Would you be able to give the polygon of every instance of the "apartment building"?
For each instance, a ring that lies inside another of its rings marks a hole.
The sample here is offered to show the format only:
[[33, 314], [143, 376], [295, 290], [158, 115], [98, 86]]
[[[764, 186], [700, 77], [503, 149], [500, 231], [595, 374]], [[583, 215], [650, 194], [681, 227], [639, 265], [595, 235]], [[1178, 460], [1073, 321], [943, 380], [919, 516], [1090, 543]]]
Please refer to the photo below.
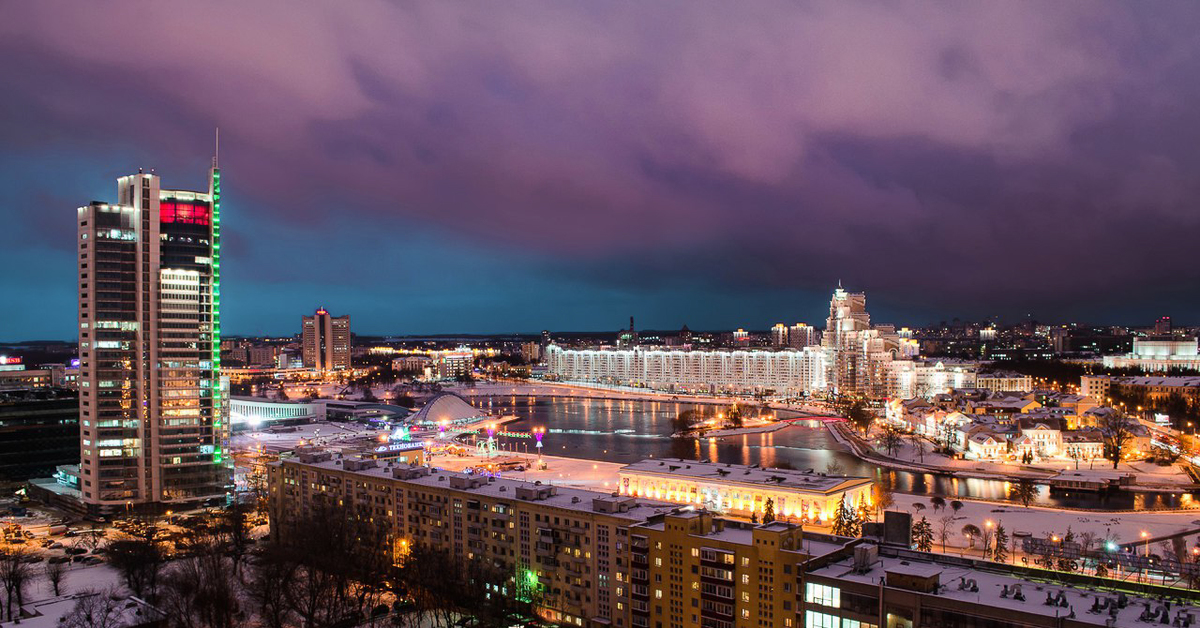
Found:
[[[778, 521], [760, 525], [719, 518], [704, 510], [680, 510], [631, 528], [630, 563], [631, 623], [634, 628], [682, 628], [700, 626], [711, 628], [757, 627], [764, 628], [797, 626], [799, 579], [803, 564], [808, 558], [800, 525]], [[838, 549], [840, 545], [822, 545], [825, 550]]]
[[268, 470], [272, 535], [286, 535], [289, 526], [319, 503], [334, 503], [372, 522], [385, 521], [392, 550], [418, 543], [448, 550], [459, 559], [483, 559], [538, 583], [542, 599], [541, 618], [560, 625], [629, 627], [629, 576], [628, 551], [630, 527], [678, 507], [667, 503], [528, 482], [443, 471], [321, 452], [304, 454], [272, 464]]

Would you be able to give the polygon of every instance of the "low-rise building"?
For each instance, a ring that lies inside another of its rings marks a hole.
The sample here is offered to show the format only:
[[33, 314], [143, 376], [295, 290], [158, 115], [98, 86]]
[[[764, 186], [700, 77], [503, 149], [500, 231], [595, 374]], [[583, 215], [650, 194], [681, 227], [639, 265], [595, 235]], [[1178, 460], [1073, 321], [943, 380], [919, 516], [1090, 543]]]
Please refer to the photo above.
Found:
[[997, 392], [1027, 392], [1033, 389], [1032, 376], [1010, 372], [994, 372], [976, 374], [975, 383], [976, 387]]
[[870, 478], [830, 476], [823, 473], [705, 462], [667, 458], [645, 460], [622, 467], [619, 474], [619, 493], [703, 507], [711, 510], [744, 516], [762, 516], [769, 505], [777, 518], [816, 523], [828, 522], [844, 498], [848, 507], [857, 508], [871, 503], [871, 482]]
[[230, 424], [233, 431], [254, 430], [279, 425], [297, 425], [325, 419], [325, 405], [320, 403], [300, 401], [286, 401], [270, 400], [262, 397], [230, 396]]

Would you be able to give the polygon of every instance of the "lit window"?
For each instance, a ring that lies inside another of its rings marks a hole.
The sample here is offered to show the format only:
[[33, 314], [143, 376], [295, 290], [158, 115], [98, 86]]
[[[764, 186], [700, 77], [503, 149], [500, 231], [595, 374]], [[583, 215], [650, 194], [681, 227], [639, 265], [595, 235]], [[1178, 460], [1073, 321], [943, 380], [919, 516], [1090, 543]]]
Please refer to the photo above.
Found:
[[805, 599], [806, 603], [813, 603], [840, 609], [840, 588], [810, 582], [806, 584], [806, 594]]

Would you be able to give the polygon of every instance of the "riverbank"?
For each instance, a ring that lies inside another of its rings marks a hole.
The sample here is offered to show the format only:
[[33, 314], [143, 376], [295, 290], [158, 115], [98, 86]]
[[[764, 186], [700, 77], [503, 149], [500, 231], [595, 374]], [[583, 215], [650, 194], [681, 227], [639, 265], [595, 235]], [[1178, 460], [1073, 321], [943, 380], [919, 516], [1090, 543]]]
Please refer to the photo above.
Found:
[[[1113, 472], [1107, 464], [1097, 469], [1081, 468], [1075, 469], [1073, 464], [1065, 463], [1058, 465], [1021, 465], [952, 458], [932, 452], [932, 444], [926, 442], [919, 451], [907, 437], [898, 449], [894, 457], [879, 451], [846, 422], [829, 422], [827, 426], [834, 437], [857, 457], [885, 468], [911, 472], [931, 473], [956, 477], [1006, 481], [1027, 479], [1039, 484], [1049, 484], [1053, 478], [1068, 475], [1084, 477], [1090, 475], [1105, 475]], [[1146, 463], [1122, 463], [1117, 472], [1132, 475], [1135, 483], [1127, 489], [1147, 492], [1170, 493], [1189, 493], [1200, 489], [1181, 469], [1170, 467], [1164, 469], [1148, 468]]]

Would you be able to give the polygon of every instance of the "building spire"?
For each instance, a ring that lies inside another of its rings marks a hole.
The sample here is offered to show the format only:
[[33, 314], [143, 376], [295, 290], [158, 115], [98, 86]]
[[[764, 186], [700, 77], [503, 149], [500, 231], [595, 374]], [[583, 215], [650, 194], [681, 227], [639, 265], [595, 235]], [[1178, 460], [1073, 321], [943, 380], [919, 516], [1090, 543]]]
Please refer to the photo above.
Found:
[[214, 154], [212, 160], [212, 165], [213, 169], [218, 168], [219, 144], [219, 126], [215, 128], [215, 139]]

